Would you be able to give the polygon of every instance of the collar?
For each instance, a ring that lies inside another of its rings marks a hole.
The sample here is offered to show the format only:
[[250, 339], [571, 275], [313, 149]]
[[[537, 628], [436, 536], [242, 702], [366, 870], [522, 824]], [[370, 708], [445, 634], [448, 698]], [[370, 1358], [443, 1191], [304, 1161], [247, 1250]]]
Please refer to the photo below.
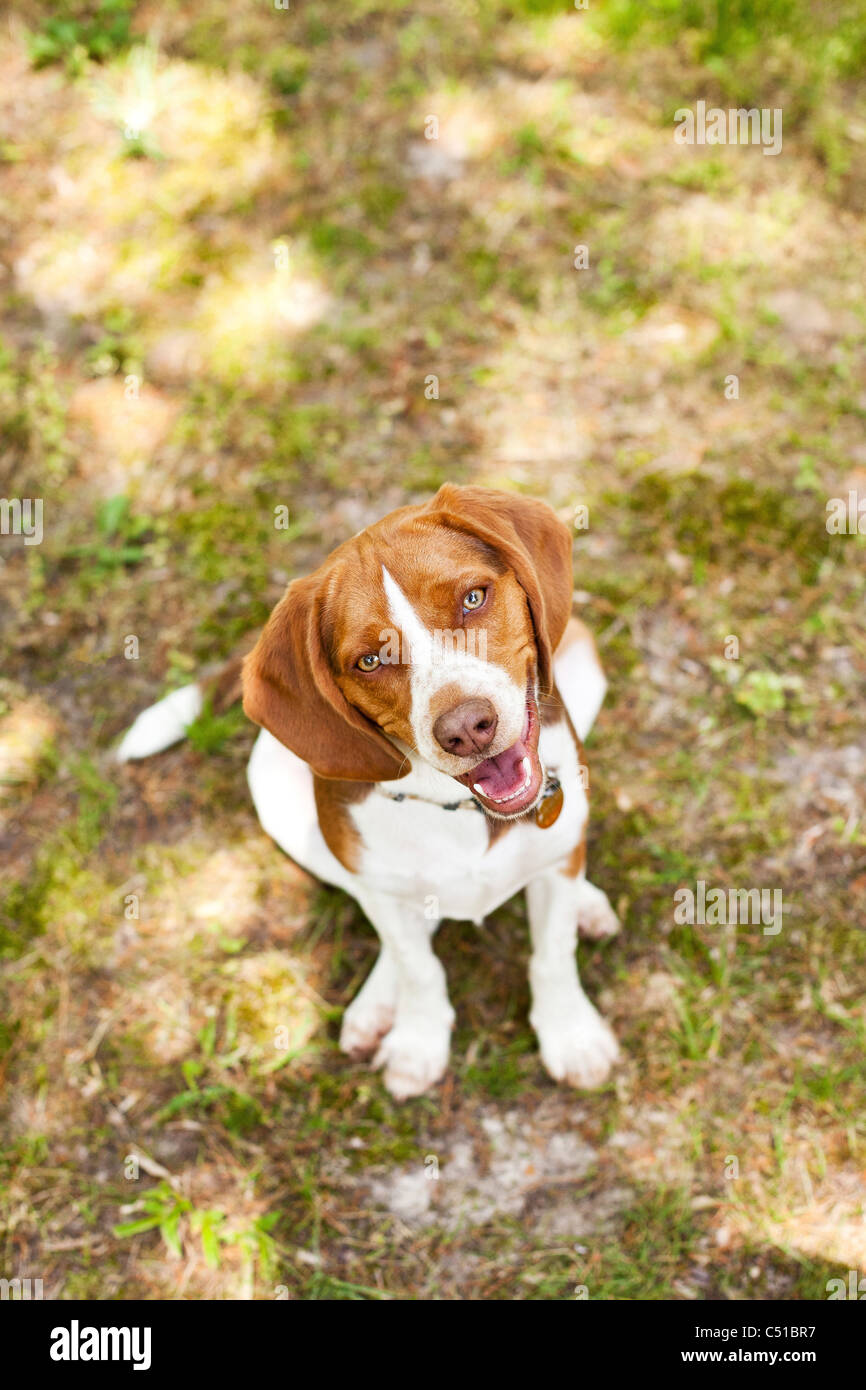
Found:
[[[452, 802], [443, 803], [411, 793], [387, 793], [377, 785], [375, 789], [377, 793], [395, 802], [402, 802], [408, 800], [419, 801], [446, 811], [455, 811], [461, 809], [469, 809], [484, 813], [484, 808], [474, 796]], [[545, 802], [559, 795], [561, 804], [561, 783], [554, 772], [546, 771], [544, 789], [536, 810], [540, 811]]]
[[483, 808], [475, 797], [471, 797], [453, 802], [443, 803], [411, 793], [387, 793], [378, 786], [374, 789], [381, 795], [395, 802], [402, 802], [408, 800], [418, 801], [428, 805], [435, 806], [447, 811], [454, 811], [460, 809], [473, 809], [483, 813]]

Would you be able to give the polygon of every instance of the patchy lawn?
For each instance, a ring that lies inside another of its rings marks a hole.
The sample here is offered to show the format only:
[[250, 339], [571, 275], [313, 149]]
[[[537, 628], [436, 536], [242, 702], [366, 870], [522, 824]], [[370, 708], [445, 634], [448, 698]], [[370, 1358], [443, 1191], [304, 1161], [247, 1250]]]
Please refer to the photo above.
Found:
[[[13, 3], [0, 35], [0, 494], [44, 501], [42, 543], [0, 534], [0, 991], [0, 1276], [40, 1277], [50, 1298], [176, 1298], [824, 1298], [829, 1277], [866, 1267], [866, 1123], [864, 1115], [866, 536], [827, 531], [827, 501], [866, 491], [864, 16], [860, 5], [592, 2], [586, 13], [552, 0], [267, 4]], [[541, 494], [575, 525], [575, 606], [598, 636], [612, 688], [589, 745], [593, 800], [589, 872], [620, 909], [625, 931], [610, 945], [580, 948], [586, 985], [616, 1027], [626, 1059], [601, 1094], [561, 1091], [544, 1076], [528, 1024], [527, 931], [521, 898], [477, 928], [446, 922], [437, 941], [458, 1015], [450, 1076], [431, 1096], [398, 1107], [373, 1072], [338, 1054], [339, 1017], [374, 960], [374, 934], [348, 898], [310, 882], [259, 830], [243, 773], [255, 733], [238, 712], [201, 722], [195, 740], [139, 766], [116, 767], [110, 749], [139, 709], [229, 651], [263, 620], [285, 584], [366, 523], [450, 478]], [[697, 103], [782, 109], [784, 149], [675, 143], [674, 114]], [[674, 893], [697, 885], [782, 892], [782, 929], [678, 923]]]

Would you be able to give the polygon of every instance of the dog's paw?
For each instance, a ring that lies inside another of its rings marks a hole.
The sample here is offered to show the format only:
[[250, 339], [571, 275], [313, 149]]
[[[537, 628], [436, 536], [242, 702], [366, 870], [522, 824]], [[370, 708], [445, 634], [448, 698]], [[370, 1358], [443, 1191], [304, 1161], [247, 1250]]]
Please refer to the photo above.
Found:
[[448, 1065], [450, 1038], [450, 1024], [434, 1024], [427, 1021], [408, 1021], [397, 1024], [383, 1039], [374, 1060], [374, 1066], [384, 1067], [384, 1084], [394, 1099], [401, 1100], [422, 1095], [444, 1075]]
[[602, 940], [616, 935], [620, 930], [620, 922], [606, 898], [603, 903], [594, 903], [585, 907], [582, 904], [578, 914], [578, 928], [580, 937], [591, 940]]
[[367, 1058], [374, 1053], [379, 1043], [393, 1025], [396, 1006], [380, 999], [364, 1000], [363, 993], [344, 1011], [339, 1045], [342, 1052], [355, 1059]]
[[620, 923], [605, 893], [586, 882], [583, 887], [578, 905], [578, 928], [580, 937], [592, 940], [602, 940], [616, 935], [620, 930]]
[[583, 1089], [600, 1087], [607, 1080], [619, 1054], [618, 1044], [610, 1027], [591, 1005], [584, 1003], [571, 1014], [546, 1020], [537, 1016], [532, 1019], [538, 1038], [542, 1060], [547, 1071], [553, 1079]]

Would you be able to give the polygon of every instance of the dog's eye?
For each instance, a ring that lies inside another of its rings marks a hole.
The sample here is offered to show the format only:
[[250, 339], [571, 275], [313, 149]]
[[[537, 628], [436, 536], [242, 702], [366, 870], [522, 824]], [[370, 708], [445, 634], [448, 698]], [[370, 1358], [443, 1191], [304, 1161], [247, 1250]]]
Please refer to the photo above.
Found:
[[356, 664], [358, 668], [364, 672], [373, 672], [380, 664], [380, 659], [378, 655], [372, 653], [361, 656]]
[[482, 588], [475, 588], [467, 592], [463, 599], [463, 609], [465, 612], [478, 609], [483, 604], [486, 594], [486, 590]]

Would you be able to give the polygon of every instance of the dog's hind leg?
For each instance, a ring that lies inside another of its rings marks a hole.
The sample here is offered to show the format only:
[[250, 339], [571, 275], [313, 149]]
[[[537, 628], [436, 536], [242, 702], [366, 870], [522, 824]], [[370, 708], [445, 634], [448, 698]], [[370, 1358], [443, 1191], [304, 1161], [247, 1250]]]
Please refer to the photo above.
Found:
[[529, 1019], [538, 1037], [542, 1059], [551, 1077], [585, 1089], [603, 1085], [619, 1053], [613, 1032], [584, 993], [579, 979], [576, 960], [578, 919], [599, 890], [591, 890], [582, 878], [572, 879], [555, 868], [542, 873], [527, 884], [527, 900], [532, 946], [529, 974], [533, 1002]]
[[602, 940], [616, 935], [620, 930], [620, 922], [605, 893], [582, 876], [575, 881], [575, 886], [578, 891], [578, 926], [580, 936], [590, 940]]
[[579, 619], [571, 617], [554, 656], [554, 674], [557, 688], [580, 740], [585, 741], [592, 727], [605, 695], [607, 684], [592, 634]]

